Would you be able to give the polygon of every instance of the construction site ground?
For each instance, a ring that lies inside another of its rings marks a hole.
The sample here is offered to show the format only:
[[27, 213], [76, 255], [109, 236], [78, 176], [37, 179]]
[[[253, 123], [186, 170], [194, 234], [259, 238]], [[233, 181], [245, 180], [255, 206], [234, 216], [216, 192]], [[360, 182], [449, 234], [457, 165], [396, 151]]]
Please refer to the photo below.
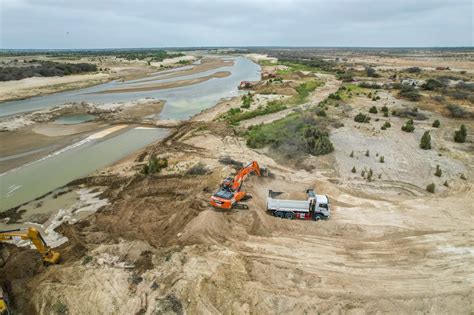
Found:
[[[62, 256], [62, 264], [44, 268], [35, 251], [9, 246], [3, 248], [3, 278], [11, 282], [16, 309], [22, 314], [50, 314], [65, 311], [70, 314], [289, 314], [347, 314], [402, 313], [471, 314], [474, 308], [474, 251], [472, 165], [472, 153], [439, 156], [434, 152], [409, 160], [419, 141], [403, 140], [399, 121], [393, 118], [392, 136], [383, 136], [370, 128], [354, 124], [350, 117], [339, 116], [345, 126], [330, 134], [336, 150], [330, 155], [306, 158], [307, 170], [279, 161], [264, 150], [252, 150], [225, 122], [212, 120], [240, 102], [234, 99], [220, 104], [176, 128], [168, 138], [121, 162], [81, 181], [84, 185], [108, 187], [103, 195], [110, 203], [85, 219], [73, 225], [64, 224], [56, 230], [70, 239], [58, 249]], [[270, 170], [269, 177], [250, 176], [243, 186], [254, 197], [247, 202], [249, 210], [220, 211], [209, 207], [208, 200], [224, 177], [236, 170], [220, 161], [224, 156], [243, 163], [255, 160]], [[279, 219], [266, 213], [266, 199], [269, 189], [295, 196], [312, 187], [319, 194], [328, 195], [332, 212], [330, 219], [317, 222]], [[435, 194], [427, 193], [422, 178], [436, 163], [450, 170], [449, 187]], [[382, 166], [373, 155], [373, 161], [364, 156], [367, 146], [376, 143], [376, 150], [386, 159], [381, 178], [370, 183], [351, 173], [352, 165], [358, 169]], [[169, 167], [162, 174], [147, 176], [138, 173], [142, 165], [152, 153], [168, 158]], [[317, 103], [337, 89], [340, 83], [331, 77], [326, 85], [313, 92], [312, 99]], [[187, 175], [184, 171], [199, 163], [205, 168], [201, 175]], [[364, 108], [368, 102], [356, 98], [351, 104], [353, 110]], [[259, 116], [257, 124], [266, 123], [266, 116]], [[466, 174], [468, 180], [459, 179], [458, 173]], [[348, 157], [353, 150], [357, 157]], [[276, 115], [268, 115], [268, 122]]]

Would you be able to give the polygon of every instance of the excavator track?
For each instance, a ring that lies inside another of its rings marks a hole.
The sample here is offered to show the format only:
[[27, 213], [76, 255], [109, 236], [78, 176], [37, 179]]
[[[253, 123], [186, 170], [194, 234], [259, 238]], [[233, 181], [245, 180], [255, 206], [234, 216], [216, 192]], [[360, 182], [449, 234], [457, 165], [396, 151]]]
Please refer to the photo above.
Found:
[[249, 209], [248, 205], [239, 203], [238, 203], [234, 205], [233, 208], [234, 209], [243, 210], [247, 210]]

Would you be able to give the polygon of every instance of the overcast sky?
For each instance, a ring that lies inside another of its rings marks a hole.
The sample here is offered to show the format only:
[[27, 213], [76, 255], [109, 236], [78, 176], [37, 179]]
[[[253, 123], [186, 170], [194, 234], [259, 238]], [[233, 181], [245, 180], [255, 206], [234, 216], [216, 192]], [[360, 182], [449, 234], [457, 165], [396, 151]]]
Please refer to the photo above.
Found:
[[0, 0], [0, 48], [88, 48], [143, 47], [208, 46], [380, 46], [473, 46], [473, 22], [474, 0], [260, 0], [222, 0], [216, 1], [188, 0]]

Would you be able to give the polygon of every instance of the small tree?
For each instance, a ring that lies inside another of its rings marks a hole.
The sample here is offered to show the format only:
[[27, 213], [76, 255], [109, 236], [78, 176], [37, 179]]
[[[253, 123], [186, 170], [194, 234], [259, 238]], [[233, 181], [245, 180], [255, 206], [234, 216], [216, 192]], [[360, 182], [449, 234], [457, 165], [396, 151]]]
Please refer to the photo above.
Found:
[[384, 163], [384, 156], [380, 156], [380, 160], [379, 158], [380, 163]]
[[366, 73], [368, 77], [378, 77], [379, 75], [377, 74], [375, 69], [371, 67], [367, 67], [365, 68], [366, 72]]
[[369, 122], [371, 118], [361, 113], [357, 114], [354, 118], [355, 123], [356, 122], [363, 123], [367, 123]]
[[352, 173], [356, 173], [357, 171], [354, 165], [351, 171]]
[[370, 154], [369, 150], [366, 150], [365, 156], [368, 157], [370, 156]]
[[442, 173], [442, 170], [441, 170], [439, 165], [436, 166], [436, 170], [434, 174], [434, 175], [438, 177], [441, 177]]
[[372, 181], [373, 171], [374, 170], [370, 169], [367, 176], [367, 179], [369, 182]]
[[406, 124], [401, 127], [401, 130], [407, 132], [413, 132], [415, 130], [414, 123], [412, 119], [411, 119], [407, 121]]
[[437, 128], [441, 127], [440, 126], [440, 121], [439, 120], [435, 120], [432, 125], [432, 127]]
[[425, 131], [421, 139], [420, 146], [421, 149], [427, 150], [431, 149], [431, 137], [429, 133], [429, 131]]
[[384, 125], [380, 128], [383, 130], [387, 130], [386, 129], [391, 127], [391, 123], [389, 121], [385, 121]]
[[445, 182], [443, 184], [444, 186], [449, 187], [449, 185], [446, 179]]
[[463, 174], [461, 174], [460, 177], [462, 180], [467, 180], [466, 176]]
[[428, 185], [427, 184], [426, 190], [431, 193], [434, 193], [435, 191], [435, 185], [436, 184], [432, 183]]
[[334, 149], [333, 145], [329, 139], [328, 133], [320, 130], [312, 126], [307, 128], [303, 131], [302, 140], [304, 147], [305, 152], [316, 156], [320, 155], [324, 155], [332, 152]]
[[460, 128], [460, 130], [455, 131], [454, 136], [454, 141], [460, 143], [464, 143], [466, 140], [467, 134], [467, 130], [464, 124], [462, 124]]
[[369, 113], [376, 114], [378, 113], [376, 106], [372, 106], [369, 110]]
[[350, 155], [351, 158], [355, 157], [354, 156], [354, 151], [352, 151]]

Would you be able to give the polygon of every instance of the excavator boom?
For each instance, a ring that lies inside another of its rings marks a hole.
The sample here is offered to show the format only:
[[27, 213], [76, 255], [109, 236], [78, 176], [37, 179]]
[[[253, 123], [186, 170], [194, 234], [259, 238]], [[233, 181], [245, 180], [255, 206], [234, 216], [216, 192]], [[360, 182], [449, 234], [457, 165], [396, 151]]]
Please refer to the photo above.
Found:
[[261, 174], [259, 165], [255, 160], [240, 170], [233, 178], [229, 178], [225, 179], [221, 185], [219, 190], [210, 198], [210, 204], [214, 207], [224, 209], [230, 209], [236, 206], [239, 201], [243, 199], [247, 196], [248, 197], [244, 191], [241, 191], [242, 185], [245, 180], [250, 173], [255, 172], [259, 177]]
[[60, 254], [52, 250], [46, 243], [38, 230], [31, 228], [25, 229], [19, 229], [4, 231], [0, 231], [0, 242], [6, 241], [17, 240], [26, 240], [31, 241], [43, 258], [43, 261], [48, 264], [57, 264], [60, 258]]

